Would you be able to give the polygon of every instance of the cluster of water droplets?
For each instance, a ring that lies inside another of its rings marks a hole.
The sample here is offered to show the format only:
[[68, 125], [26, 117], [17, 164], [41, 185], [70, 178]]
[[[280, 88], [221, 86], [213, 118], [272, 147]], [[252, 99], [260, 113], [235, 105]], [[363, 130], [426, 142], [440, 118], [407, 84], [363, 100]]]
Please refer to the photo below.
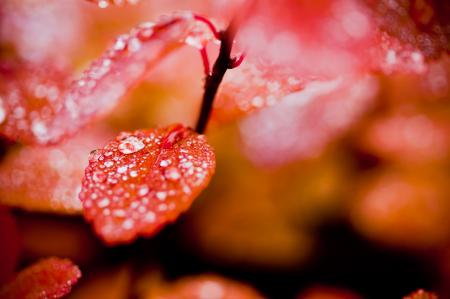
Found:
[[96, 129], [92, 129], [88, 132], [84, 132], [60, 144], [45, 147], [35, 146], [25, 146], [16, 151], [11, 151], [5, 156], [0, 168], [0, 203], [20, 207], [28, 210], [63, 213], [79, 213], [82, 209], [78, 196], [81, 186], [80, 179], [83, 175], [85, 166], [87, 162], [86, 152], [91, 148], [103, 143], [107, 137], [105, 133]]
[[450, 152], [450, 123], [446, 124], [431, 116], [424, 113], [405, 113], [403, 112], [390, 115], [377, 119], [368, 129], [365, 137], [364, 137], [366, 149], [384, 157], [389, 156], [397, 160], [405, 162], [409, 165], [427, 163], [444, 159]]
[[272, 65], [267, 65], [256, 62], [246, 60], [241, 66], [225, 76], [221, 92], [218, 99], [215, 103], [215, 108], [221, 111], [224, 115], [231, 114], [241, 114], [250, 112], [265, 107], [271, 106], [278, 102], [287, 94], [301, 90], [304, 86], [306, 80], [301, 80], [288, 69]]
[[[65, 99], [66, 109], [73, 118], [79, 118], [88, 111], [91, 114], [100, 110], [109, 111], [108, 107], [113, 107], [126, 91], [129, 84], [138, 80], [146, 70], [145, 66], [150, 61], [140, 61], [134, 62], [133, 58], [142, 48], [144, 43], [148, 43], [153, 37], [155, 32], [155, 24], [151, 22], [145, 22], [130, 31], [129, 33], [118, 36], [114, 42], [105, 52], [103, 56], [93, 62], [87, 70], [83, 72], [79, 79], [75, 81]], [[96, 96], [96, 101], [91, 101], [94, 93]], [[153, 53], [156, 49], [145, 49]], [[137, 62], [142, 65], [137, 68]]]
[[211, 149], [202, 136], [196, 134], [183, 127], [178, 134], [183, 134], [182, 139], [178, 139], [169, 147], [163, 147], [167, 142], [168, 135], [164, 129], [123, 133], [102, 149], [93, 151], [90, 156], [90, 162], [86, 172], [80, 197], [83, 203], [86, 217], [94, 222], [97, 232], [104, 237], [106, 241], [128, 240], [139, 234], [150, 234], [160, 226], [169, 221], [173, 221], [180, 213], [189, 207], [194, 197], [210, 179], [214, 168], [214, 155]]
[[441, 54], [450, 51], [450, 43], [448, 33], [448, 22], [445, 18], [445, 9], [439, 10], [439, 6], [434, 6], [431, 1], [422, 1], [418, 2], [412, 1], [390, 0], [384, 0], [380, 1], [376, 1], [370, 4], [373, 8], [375, 15], [376, 22], [381, 30], [396, 38], [401, 43], [415, 49], [426, 59], [431, 58], [438, 58]]
[[423, 53], [418, 49], [410, 45], [403, 44], [398, 40], [390, 36], [386, 33], [381, 32], [377, 36], [377, 44], [380, 46], [372, 50], [374, 58], [374, 62], [378, 65], [373, 68], [378, 68], [388, 74], [398, 71], [418, 73], [424, 73], [427, 69], [427, 67]]
[[[20, 73], [15, 79], [10, 76], [5, 80], [5, 85], [1, 92], [0, 119], [4, 125], [0, 128], [6, 136], [23, 141], [45, 144], [59, 141], [63, 136], [75, 132], [94, 117], [99, 117], [106, 114], [114, 108], [118, 102], [129, 89], [142, 79], [150, 67], [171, 51], [182, 45], [186, 36], [189, 32], [191, 25], [196, 23], [191, 13], [180, 13], [161, 18], [157, 23], [145, 22], [132, 29], [129, 33], [119, 36], [100, 58], [94, 61], [88, 69], [84, 71], [78, 79], [69, 84], [66, 79], [69, 72], [52, 76], [52, 72], [37, 65], [34, 69], [28, 70], [26, 65], [19, 64], [17, 68]], [[23, 122], [21, 118], [28, 119]]]
[[374, 78], [369, 76], [355, 79], [339, 79], [324, 81], [313, 81], [307, 84], [303, 90], [287, 95], [277, 105], [263, 109], [248, 116], [240, 121], [240, 132], [243, 142], [243, 150], [247, 157], [256, 164], [264, 166], [277, 166], [296, 160], [314, 157], [322, 152], [328, 143], [344, 132], [371, 107], [374, 102], [374, 97], [378, 89], [378, 85]]
[[63, 106], [60, 97], [63, 92], [67, 77], [64, 72], [58, 70], [49, 65], [45, 70], [38, 66], [30, 64], [25, 64], [12, 71], [14, 75], [4, 79], [2, 84], [3, 89], [0, 93], [0, 128], [3, 134], [12, 139], [19, 139], [27, 141], [46, 139], [46, 135], [48, 131], [49, 124], [55, 115]]
[[211, 28], [209, 28], [204, 22], [197, 20], [191, 23], [191, 25], [188, 33], [184, 39], [185, 43], [199, 50], [204, 49], [208, 43], [212, 41], [216, 43], [216, 44], [220, 44], [220, 42], [215, 35]]
[[126, 4], [130, 4], [132, 5], [136, 4], [141, 0], [88, 0], [97, 4], [99, 8], [106, 8], [110, 6], [111, 5], [117, 6], [121, 6]]

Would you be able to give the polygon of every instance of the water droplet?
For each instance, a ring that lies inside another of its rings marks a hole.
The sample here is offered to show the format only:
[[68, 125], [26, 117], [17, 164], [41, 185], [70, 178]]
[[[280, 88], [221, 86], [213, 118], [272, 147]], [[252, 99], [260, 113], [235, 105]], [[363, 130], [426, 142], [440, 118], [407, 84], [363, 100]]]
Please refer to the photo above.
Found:
[[167, 167], [170, 163], [172, 161], [168, 160], [163, 160], [160, 162], [160, 166], [163, 167]]
[[119, 37], [118, 37], [113, 47], [115, 51], [121, 51], [125, 49], [127, 44], [126, 42], [127, 36], [121, 36]]
[[156, 220], [156, 216], [155, 213], [154, 213], [150, 211], [144, 216], [144, 220], [148, 222], [154, 222]]
[[97, 162], [98, 160], [98, 158], [100, 158], [102, 154], [101, 154], [99, 150], [94, 150], [89, 153], [89, 162]]
[[171, 168], [166, 170], [165, 175], [165, 176], [167, 179], [176, 181], [177, 180], [181, 177], [181, 175], [178, 170], [174, 167]]
[[135, 52], [139, 51], [141, 47], [141, 43], [138, 38], [134, 37], [129, 41], [128, 48], [130, 52]]
[[166, 211], [168, 207], [167, 204], [161, 204], [158, 206], [158, 210], [161, 211]]
[[18, 119], [20, 119], [24, 117], [26, 113], [25, 109], [24, 108], [19, 106], [14, 109], [14, 117]]
[[127, 230], [129, 230], [133, 228], [134, 224], [134, 220], [130, 219], [125, 220], [122, 224], [122, 227]]
[[108, 7], [109, 5], [108, 1], [104, 0], [100, 0], [98, 3], [98, 7], [103, 9]]
[[254, 97], [251, 101], [252, 105], [255, 107], [262, 107], [264, 105], [264, 101], [262, 97], [258, 96]]
[[149, 191], [149, 187], [145, 185], [144, 185], [140, 187], [139, 186], [138, 194], [139, 196], [143, 196], [147, 195]]
[[42, 121], [36, 120], [32, 123], [32, 131], [35, 136], [39, 138], [44, 138], [47, 133], [47, 128], [45, 124]]
[[118, 168], [117, 171], [117, 172], [122, 174], [126, 172], [127, 170], [127, 166], [122, 166]]
[[156, 197], [160, 200], [165, 200], [167, 196], [167, 193], [163, 191], [160, 191], [156, 193]]
[[107, 198], [103, 198], [105, 199], [100, 200], [97, 205], [99, 208], [103, 208], [107, 207], [110, 203], [110, 202]]
[[129, 173], [130, 177], [137, 177], [138, 176], [138, 172], [135, 170], [130, 171], [130, 175]]
[[193, 165], [193, 163], [189, 161], [188, 161], [184, 163], [183, 162], [182, 167], [187, 168], [191, 168]]
[[100, 171], [96, 171], [94, 172], [92, 177], [95, 182], [100, 183], [104, 182], [106, 179], [106, 174], [104, 172]]
[[126, 214], [125, 210], [121, 209], [117, 209], [113, 211], [113, 216], [120, 217], [125, 217], [126, 215]]
[[5, 111], [3, 99], [0, 96], [0, 124], [3, 123], [6, 118], [6, 111]]
[[107, 167], [112, 167], [114, 164], [114, 162], [110, 160], [108, 160], [104, 162], [104, 165]]
[[296, 85], [300, 84], [300, 81], [294, 77], [290, 76], [289, 78], [288, 76], [287, 82], [288, 80], [288, 84], [292, 85]]
[[130, 154], [139, 151], [145, 147], [144, 143], [139, 139], [138, 138], [133, 136], [130, 136], [125, 139], [121, 141], [118, 147], [119, 151], [124, 154]]
[[189, 186], [185, 185], [184, 187], [183, 185], [183, 192], [186, 194], [190, 194], [191, 192], [191, 190]]
[[150, 38], [153, 34], [153, 28], [155, 25], [155, 23], [151, 22], [145, 22], [139, 26], [141, 29], [141, 31], [139, 31], [138, 35], [141, 40], [145, 40]]

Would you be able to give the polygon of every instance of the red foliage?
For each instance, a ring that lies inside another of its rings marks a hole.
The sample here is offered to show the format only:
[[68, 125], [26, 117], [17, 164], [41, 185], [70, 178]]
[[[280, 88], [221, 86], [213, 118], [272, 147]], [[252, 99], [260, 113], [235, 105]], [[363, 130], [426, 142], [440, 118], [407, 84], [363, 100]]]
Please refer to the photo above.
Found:
[[416, 291], [403, 298], [404, 299], [438, 299], [438, 297], [436, 294], [429, 292], [422, 290], [424, 289], [420, 289]]
[[448, 20], [445, 16], [450, 7], [443, 5], [439, 6], [433, 1], [366, 1], [366, 3], [352, 0], [301, 1], [260, 1], [242, 28], [241, 40], [251, 55], [265, 57], [278, 64], [283, 64], [293, 68], [300, 74], [309, 74], [329, 76], [333, 77], [351, 73], [378, 70], [389, 72], [396, 71], [424, 71], [424, 61], [436, 59], [450, 50], [447, 30]]
[[254, 60], [250, 57], [244, 59], [242, 65], [225, 75], [218, 97], [214, 104], [214, 118], [218, 120], [229, 120], [275, 104], [288, 94], [302, 90], [309, 80], [305, 79], [299, 80], [293, 71], [285, 67], [273, 65], [264, 61]]
[[224, 299], [264, 299], [261, 295], [251, 287], [244, 284], [213, 275], [203, 275], [184, 278], [178, 281], [165, 292], [161, 295], [155, 297], [159, 299], [201, 299], [205, 298]]
[[108, 48], [100, 58], [93, 62], [89, 68], [76, 80], [69, 84], [67, 72], [60, 72], [48, 64], [45, 68], [41, 65], [36, 66], [20, 62], [0, 67], [0, 133], [9, 138], [27, 143], [35, 143], [44, 144], [57, 142], [64, 136], [75, 132], [82, 126], [92, 120], [108, 113], [126, 93], [140, 81], [148, 71], [152, 67], [171, 51], [186, 42], [191, 43], [193, 39], [206, 38], [207, 34], [202, 34], [203, 27], [196, 26], [198, 23], [190, 13], [184, 13], [162, 18], [158, 23], [144, 23], [131, 30], [129, 34], [125, 34], [118, 37], [113, 45]]
[[413, 111], [399, 111], [397, 112], [388, 114], [376, 119], [368, 127], [366, 131], [362, 134], [360, 142], [363, 148], [373, 154], [394, 161], [401, 161], [408, 165], [426, 164], [432, 162], [440, 162], [449, 157], [450, 149], [450, 122], [446, 120], [442, 120], [425, 113], [420, 113]]
[[264, 166], [279, 166], [300, 159], [309, 158], [320, 154], [328, 143], [339, 136], [354, 124], [370, 107], [373, 102], [376, 91], [378, 87], [376, 81], [371, 77], [364, 77], [356, 80], [339, 79], [326, 81], [316, 81], [308, 83], [303, 90], [287, 95], [276, 105], [262, 110], [247, 117], [240, 123], [240, 127], [244, 151], [250, 160], [256, 164]]
[[404, 170], [386, 169], [366, 178], [366, 181], [359, 185], [355, 202], [353, 204], [350, 215], [355, 227], [366, 236], [390, 245], [406, 248], [427, 248], [444, 244], [449, 240], [450, 227], [446, 224], [450, 215], [450, 204], [447, 199], [450, 192], [448, 185], [448, 176], [439, 172], [428, 172], [424, 169], [419, 169], [415, 172], [409, 172]]
[[61, 298], [70, 292], [71, 288], [78, 280], [82, 276], [79, 268], [70, 261], [66, 259], [62, 259], [53, 257], [42, 260], [22, 270], [15, 278], [0, 289], [0, 298], [5, 299], [10, 299], [25, 298], [30, 299]]
[[143, 130], [139, 130], [132, 133], [122, 133], [103, 148], [92, 152], [82, 185], [80, 196], [84, 209], [84, 214], [87, 220], [93, 222], [96, 232], [109, 244], [128, 242], [140, 235], [147, 236], [153, 235], [156, 231], [169, 222], [173, 221], [190, 206], [195, 197], [207, 186], [213, 174], [215, 167], [215, 154], [203, 135], [199, 135], [190, 129], [181, 125], [174, 125], [166, 128]]
[[91, 128], [87, 131], [83, 131], [72, 138], [59, 144], [45, 147], [39, 146], [25, 146], [17, 150], [11, 150], [4, 158], [3, 162], [0, 166], [0, 203], [10, 206], [17, 207], [31, 211], [36, 211], [60, 213], [80, 213], [82, 208], [78, 198], [78, 193], [80, 189], [84, 168], [88, 160], [88, 154], [91, 149], [100, 146], [109, 139], [111, 135], [101, 130]]
[[110, 5], [116, 5], [120, 6], [126, 4], [135, 4], [139, 2], [139, 0], [87, 0], [87, 1], [95, 3], [101, 8], [105, 8], [109, 6]]

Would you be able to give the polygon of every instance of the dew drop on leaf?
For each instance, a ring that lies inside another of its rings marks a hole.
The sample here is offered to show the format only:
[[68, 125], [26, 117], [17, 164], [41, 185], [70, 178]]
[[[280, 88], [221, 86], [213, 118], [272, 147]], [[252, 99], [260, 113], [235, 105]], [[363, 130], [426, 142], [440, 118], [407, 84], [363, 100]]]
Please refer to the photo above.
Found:
[[143, 149], [145, 145], [144, 144], [141, 140], [133, 136], [129, 136], [131, 137], [128, 137], [122, 141], [120, 143], [118, 147], [119, 151], [124, 154], [129, 154], [134, 153]]

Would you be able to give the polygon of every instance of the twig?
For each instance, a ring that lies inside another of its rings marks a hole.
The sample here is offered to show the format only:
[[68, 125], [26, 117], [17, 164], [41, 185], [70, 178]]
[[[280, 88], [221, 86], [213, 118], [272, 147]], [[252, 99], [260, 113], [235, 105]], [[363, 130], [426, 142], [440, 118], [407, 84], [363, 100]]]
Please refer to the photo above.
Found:
[[233, 68], [243, 60], [243, 56], [236, 59], [231, 57], [231, 52], [236, 32], [236, 22], [234, 18], [231, 22], [226, 30], [218, 32], [219, 40], [221, 41], [219, 54], [213, 66], [211, 73], [207, 73], [204, 87], [204, 91], [200, 113], [196, 126], [196, 132], [202, 134], [205, 130], [211, 113], [213, 102], [217, 93], [217, 91], [227, 70]]

